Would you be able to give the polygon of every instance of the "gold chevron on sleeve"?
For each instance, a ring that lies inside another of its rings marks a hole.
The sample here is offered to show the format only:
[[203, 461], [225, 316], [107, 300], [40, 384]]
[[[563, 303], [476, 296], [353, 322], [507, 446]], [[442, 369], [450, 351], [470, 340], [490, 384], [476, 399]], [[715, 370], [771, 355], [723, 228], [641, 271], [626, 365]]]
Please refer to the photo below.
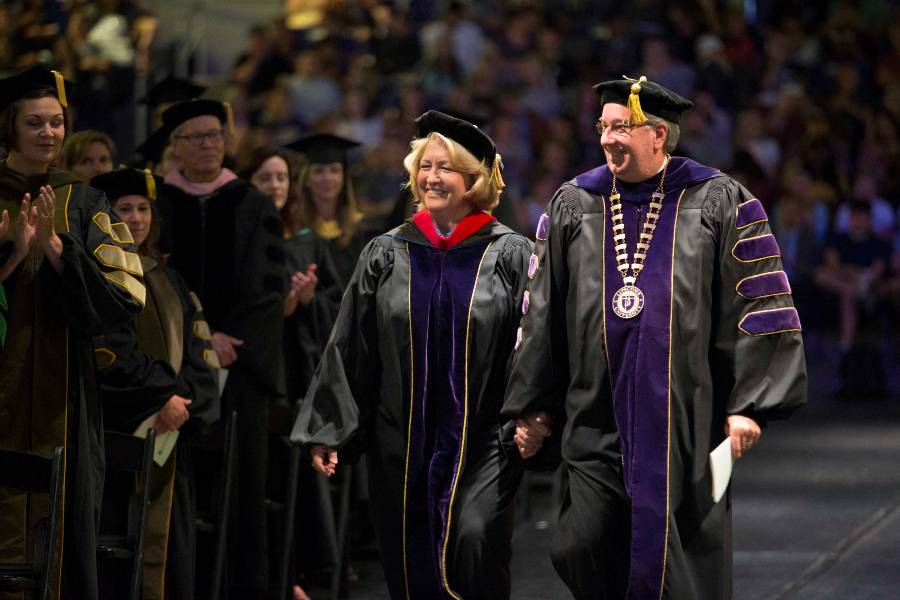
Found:
[[120, 269], [137, 276], [143, 276], [143, 271], [139, 256], [134, 253], [125, 251], [120, 247], [107, 244], [100, 244], [94, 251], [94, 255], [101, 264], [107, 267]]
[[101, 211], [94, 215], [92, 220], [99, 229], [111, 237], [115, 242], [126, 244], [133, 244], [134, 240], [126, 224], [122, 223], [112, 223], [111, 219], [108, 213]]
[[138, 279], [122, 270], [118, 270], [104, 273], [104, 277], [115, 284], [125, 289], [131, 295], [143, 306], [145, 305], [146, 295], [146, 288]]
[[195, 320], [193, 323], [193, 334], [202, 340], [207, 341], [211, 339], [211, 333], [208, 324], [205, 320]]
[[220, 364], [217, 356], [214, 350], [210, 349], [203, 349], [203, 358], [207, 365], [213, 368], [218, 369], [222, 369]]

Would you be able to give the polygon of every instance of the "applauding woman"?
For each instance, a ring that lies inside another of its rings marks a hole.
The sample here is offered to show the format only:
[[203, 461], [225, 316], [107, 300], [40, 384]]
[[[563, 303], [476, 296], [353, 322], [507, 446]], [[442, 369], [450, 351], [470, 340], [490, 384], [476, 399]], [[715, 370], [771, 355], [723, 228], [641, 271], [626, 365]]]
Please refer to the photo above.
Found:
[[[37, 67], [0, 81], [0, 143], [8, 152], [7, 159], [0, 164], [0, 219], [6, 222], [6, 236], [0, 236], [0, 265], [8, 308], [6, 343], [0, 355], [0, 429], [5, 449], [51, 456], [57, 446], [65, 447], [65, 503], [63, 517], [62, 585], [69, 597], [91, 600], [97, 597], [96, 568], [96, 529], [104, 466], [100, 409], [95, 381], [91, 338], [131, 318], [144, 303], [145, 293], [139, 261], [129, 250], [132, 240], [128, 227], [113, 220], [105, 197], [70, 173], [54, 169], [67, 131], [67, 100], [72, 87], [60, 74]], [[0, 492], [0, 563], [25, 563], [37, 534], [37, 524], [47, 513], [46, 497]], [[59, 581], [59, 574], [52, 574], [51, 581]]]
[[418, 210], [411, 220], [372, 241], [365, 247], [342, 301], [334, 329], [295, 423], [292, 440], [310, 447], [314, 467], [330, 476], [353, 452], [367, 453], [372, 506], [387, 582], [393, 599], [508, 598], [512, 503], [520, 471], [505, 460], [498, 447], [499, 410], [506, 384], [506, 365], [514, 345], [531, 249], [529, 241], [497, 222], [489, 213], [497, 206], [503, 186], [500, 158], [491, 139], [472, 124], [431, 110], [416, 120], [419, 135], [404, 162]]

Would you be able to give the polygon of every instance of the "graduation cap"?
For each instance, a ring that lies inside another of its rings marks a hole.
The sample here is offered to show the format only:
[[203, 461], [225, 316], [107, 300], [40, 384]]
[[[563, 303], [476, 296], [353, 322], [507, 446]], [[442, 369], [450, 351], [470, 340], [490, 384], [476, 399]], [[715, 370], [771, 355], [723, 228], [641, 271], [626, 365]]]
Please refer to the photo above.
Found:
[[299, 153], [304, 154], [308, 163], [332, 163], [339, 162], [346, 165], [347, 152], [361, 145], [360, 143], [346, 138], [327, 133], [320, 133], [307, 136], [284, 146]]
[[234, 130], [233, 117], [230, 103], [207, 99], [193, 99], [176, 103], [164, 111], [162, 115], [163, 126], [167, 133], [171, 133], [183, 123], [193, 118], [206, 115], [217, 117], [231, 134]]
[[151, 87], [140, 101], [143, 104], [150, 106], [156, 106], [190, 100], [197, 97], [205, 91], [206, 87], [195, 84], [193, 82], [175, 77], [171, 75], [167, 76]]
[[104, 192], [111, 205], [119, 198], [130, 195], [142, 196], [152, 200], [156, 200], [158, 187], [163, 183], [162, 179], [154, 175], [148, 170], [140, 170], [132, 168], [124, 168], [95, 176], [90, 181], [91, 186]]
[[610, 102], [625, 105], [632, 112], [632, 123], [642, 123], [648, 121], [645, 113], [649, 113], [674, 123], [678, 123], [682, 113], [692, 107], [693, 103], [672, 91], [656, 83], [648, 81], [645, 75], [636, 80], [628, 78], [603, 82], [596, 85], [592, 88], [601, 96], [601, 106]]
[[0, 79], [0, 111], [31, 92], [44, 89], [54, 90], [60, 103], [64, 108], [68, 106], [68, 98], [72, 93], [74, 84], [64, 79], [60, 71], [52, 71], [40, 66], [36, 66], [12, 76]]
[[134, 150], [144, 159], [154, 164], [158, 163], [162, 158], [163, 153], [169, 142], [169, 132], [165, 127], [161, 127], [150, 134], [146, 140]]
[[429, 110], [418, 117], [415, 121], [418, 137], [423, 138], [433, 131], [439, 133], [461, 145], [479, 160], [483, 161], [491, 172], [490, 179], [496, 181], [501, 189], [506, 186], [501, 175], [502, 165], [502, 160], [492, 139], [485, 133], [471, 122], [434, 110]]

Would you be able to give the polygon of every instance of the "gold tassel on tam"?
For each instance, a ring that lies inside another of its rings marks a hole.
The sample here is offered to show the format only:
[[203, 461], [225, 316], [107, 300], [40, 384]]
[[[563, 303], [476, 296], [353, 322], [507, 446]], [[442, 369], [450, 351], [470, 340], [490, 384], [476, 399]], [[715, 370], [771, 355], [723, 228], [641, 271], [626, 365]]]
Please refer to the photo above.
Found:
[[65, 86], [65, 81], [63, 75], [58, 71], [54, 70], [50, 72], [54, 75], [57, 94], [58, 99], [62, 107], [65, 108], [68, 106], [66, 93]]
[[235, 134], [235, 125], [234, 118], [233, 109], [230, 102], [222, 102], [225, 109], [226, 117], [226, 131], [230, 137], [234, 138]]
[[493, 165], [489, 181], [496, 181], [497, 185], [501, 190], [505, 188], [505, 183], [502, 176], [502, 158], [500, 154], [495, 154]]
[[150, 200], [155, 200], [157, 196], [156, 182], [150, 169], [144, 169], [145, 179], [146, 179], [147, 197]]
[[641, 84], [647, 81], [647, 77], [642, 75], [637, 81], [626, 76], [622, 76], [627, 80], [633, 82], [627, 102], [627, 107], [631, 112], [631, 122], [635, 124], [646, 123], [648, 120], [641, 107], [640, 103], [639, 94], [641, 90]]

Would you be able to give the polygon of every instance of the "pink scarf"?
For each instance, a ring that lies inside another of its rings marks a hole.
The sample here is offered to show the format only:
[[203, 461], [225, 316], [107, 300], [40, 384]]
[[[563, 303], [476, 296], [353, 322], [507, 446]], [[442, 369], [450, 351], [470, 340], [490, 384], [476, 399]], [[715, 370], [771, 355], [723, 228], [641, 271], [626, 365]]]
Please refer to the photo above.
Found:
[[174, 170], [165, 176], [165, 182], [179, 188], [188, 194], [196, 196], [208, 196], [221, 187], [237, 178], [237, 174], [226, 168], [222, 168], [220, 173], [213, 181], [200, 183], [189, 181], [179, 170]]

